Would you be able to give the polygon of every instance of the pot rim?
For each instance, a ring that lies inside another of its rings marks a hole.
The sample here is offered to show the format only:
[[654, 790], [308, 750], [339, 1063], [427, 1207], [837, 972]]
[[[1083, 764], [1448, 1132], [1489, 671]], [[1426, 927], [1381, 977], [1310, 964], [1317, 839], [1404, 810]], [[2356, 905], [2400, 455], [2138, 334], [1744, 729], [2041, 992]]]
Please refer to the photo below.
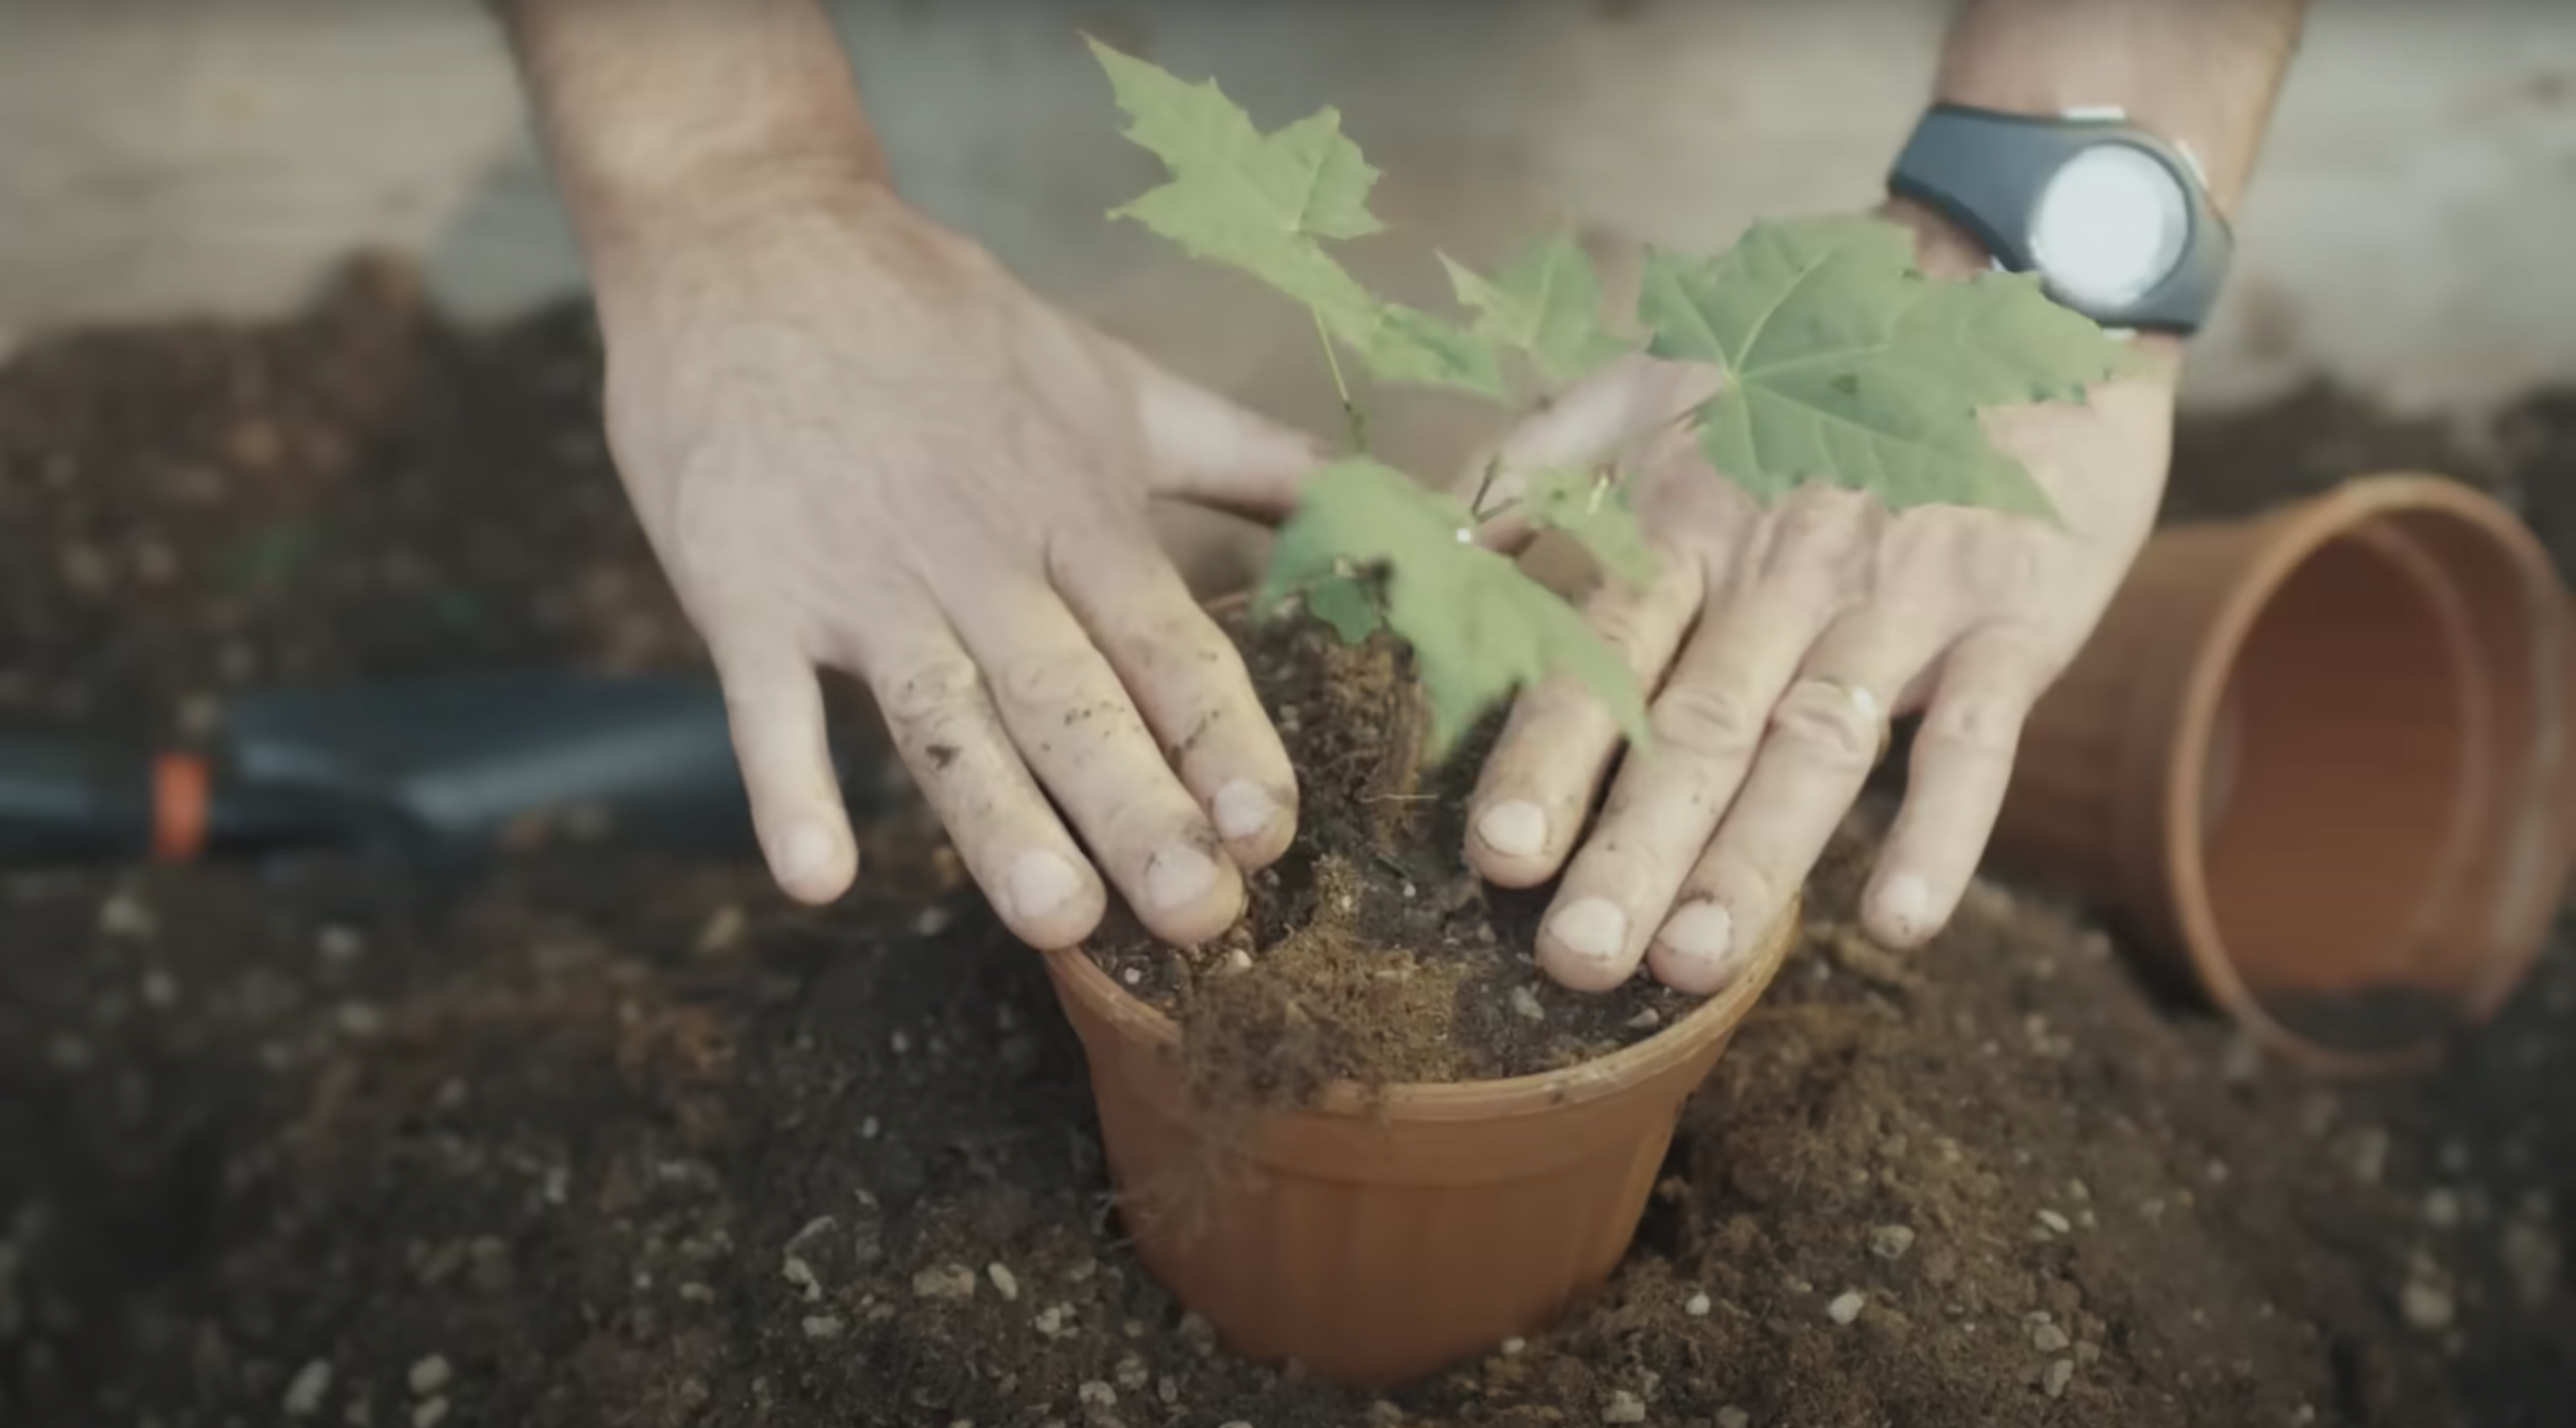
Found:
[[[1800, 938], [1803, 894], [1785, 909], [1750, 966], [1726, 989], [1704, 999], [1686, 1015], [1640, 1041], [1575, 1066], [1505, 1078], [1443, 1082], [1396, 1082], [1373, 1092], [1351, 1081], [1336, 1082], [1316, 1104], [1284, 1114], [1339, 1119], [1358, 1118], [1427, 1121], [1488, 1120], [1538, 1114], [1600, 1100], [1649, 1082], [1687, 1060], [1709, 1042], [1732, 1032], [1774, 979]], [[1165, 1056], [1179, 1053], [1181, 1029], [1170, 1017], [1126, 991], [1078, 945], [1044, 954], [1068, 992], [1092, 1003], [1126, 1040]]]
[[[2414, 472], [2386, 472], [2352, 478], [2265, 521], [2258, 552], [2237, 575], [2216, 618], [2190, 657], [2168, 769], [2203, 768], [2236, 656], [2274, 594], [2317, 551], [2383, 517], [2430, 513], [2455, 519], [2485, 535], [2526, 580], [2548, 556], [2518, 519], [2482, 493], [2442, 476]], [[2167, 896], [2176, 913], [2186, 955], [2211, 996], [2260, 1039], [2316, 1071], [2344, 1075], [2381, 1074], [2420, 1068], [2438, 1060], [2451, 1037], [2448, 1032], [2383, 1052], [2343, 1051], [2303, 1037], [2270, 1015], [2241, 979], [2208, 903], [2208, 885], [2198, 841], [2203, 790], [2197, 776], [2168, 779], [2152, 792], [2161, 831], [2156, 835]], [[2494, 998], [2493, 988], [2514, 983], [2513, 963], [2527, 964], [2539, 949], [2519, 946], [2531, 938], [2489, 934], [2485, 974], [2461, 995], [2464, 1010]], [[2468, 740], [2477, 745], [2495, 691], [2471, 636], [2465, 646], [2470, 700]], [[2564, 777], [2526, 779], [2519, 788], [2504, 790], [2504, 801], [2530, 804], [2556, 798]], [[2474, 788], [2462, 790], [2463, 822], [2479, 827], [2494, 816]], [[2563, 717], [2563, 697], [2540, 721]], [[2387, 535], [2414, 548], [2414, 542], [2392, 527]], [[2534, 646], [2553, 643], [2544, 630], [2535, 632]]]

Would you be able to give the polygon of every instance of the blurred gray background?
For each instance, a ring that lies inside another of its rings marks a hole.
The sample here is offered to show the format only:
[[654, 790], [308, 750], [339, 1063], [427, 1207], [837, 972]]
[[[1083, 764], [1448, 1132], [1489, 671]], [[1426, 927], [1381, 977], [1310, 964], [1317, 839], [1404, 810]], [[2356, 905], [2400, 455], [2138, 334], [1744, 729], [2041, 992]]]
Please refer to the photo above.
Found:
[[[1383, 169], [1379, 210], [1409, 236], [1477, 258], [1562, 213], [1607, 255], [1646, 241], [1713, 247], [1759, 215], [1865, 204], [1926, 91], [1947, 0], [1405, 0], [1308, 0], [1304, 3], [842, 1], [835, 8], [905, 192], [994, 248], [1030, 281], [1199, 376], [1294, 413], [1320, 400], [1310, 335], [1232, 277], [1201, 272], [1102, 212], [1158, 177], [1154, 162], [1120, 140], [1104, 82], [1076, 38], [1085, 29], [1191, 76], [1213, 73], [1266, 124], [1333, 102]], [[194, 315], [259, 316], [291, 308], [359, 246], [417, 254], [441, 302], [470, 319], [498, 318], [578, 290], [583, 279], [494, 25], [474, 0], [0, 0], [0, 343], [62, 325]], [[2319, 0], [2243, 224], [2241, 268], [2190, 373], [2189, 400], [2205, 406], [2252, 402], [2322, 373], [2401, 408], [2477, 415], [2536, 381], [2576, 371], [2576, 5]], [[1438, 281], [1428, 256], [1392, 249], [1403, 282]]]

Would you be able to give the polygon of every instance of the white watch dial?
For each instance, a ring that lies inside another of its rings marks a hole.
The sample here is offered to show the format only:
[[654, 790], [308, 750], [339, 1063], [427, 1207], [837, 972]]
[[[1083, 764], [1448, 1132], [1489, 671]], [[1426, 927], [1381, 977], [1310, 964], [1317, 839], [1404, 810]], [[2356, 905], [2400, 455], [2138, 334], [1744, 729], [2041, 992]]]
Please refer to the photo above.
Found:
[[2187, 196], [2173, 172], [2146, 151], [2124, 144], [2106, 143], [2077, 154], [2052, 177], [2036, 204], [2031, 227], [2032, 258], [2040, 273], [2069, 300], [2098, 308], [2116, 308], [2143, 298], [2173, 271], [2184, 252], [2190, 219]]

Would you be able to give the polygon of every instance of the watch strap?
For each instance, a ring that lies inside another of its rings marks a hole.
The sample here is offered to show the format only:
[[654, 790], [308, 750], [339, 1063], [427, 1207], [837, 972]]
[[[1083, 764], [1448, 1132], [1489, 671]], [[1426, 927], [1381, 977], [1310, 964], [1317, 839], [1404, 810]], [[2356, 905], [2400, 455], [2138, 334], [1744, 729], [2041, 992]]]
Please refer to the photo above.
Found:
[[2116, 312], [2095, 312], [2051, 289], [2051, 297], [2109, 326], [2189, 334], [2207, 321], [2233, 254], [2233, 234], [2211, 199], [2196, 163], [2185, 153], [2112, 112], [2037, 116], [1944, 103], [1927, 108], [1887, 176], [1888, 191], [1932, 208], [1973, 236], [2008, 271], [2028, 273], [2037, 267], [2028, 229], [2046, 186], [2065, 162], [2086, 149], [2113, 142], [2142, 151], [2174, 175], [2185, 197], [2187, 230], [2178, 265], [2159, 284]]

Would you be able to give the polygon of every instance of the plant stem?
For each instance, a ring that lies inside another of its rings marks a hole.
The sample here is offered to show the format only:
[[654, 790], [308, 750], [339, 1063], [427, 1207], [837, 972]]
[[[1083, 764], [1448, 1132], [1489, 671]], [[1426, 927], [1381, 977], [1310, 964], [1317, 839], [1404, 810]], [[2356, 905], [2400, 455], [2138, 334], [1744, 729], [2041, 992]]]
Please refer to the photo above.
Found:
[[1354, 455], [1366, 455], [1368, 448], [1366, 416], [1354, 400], [1339, 363], [1336, 349], [1318, 307], [1310, 304], [1309, 311], [1337, 393], [1348, 423]]
[[1499, 475], [1501, 458], [1497, 455], [1489, 459], [1470, 504], [1470, 517], [1481, 522], [1500, 511], [1489, 513], [1485, 508], [1484, 503]]

